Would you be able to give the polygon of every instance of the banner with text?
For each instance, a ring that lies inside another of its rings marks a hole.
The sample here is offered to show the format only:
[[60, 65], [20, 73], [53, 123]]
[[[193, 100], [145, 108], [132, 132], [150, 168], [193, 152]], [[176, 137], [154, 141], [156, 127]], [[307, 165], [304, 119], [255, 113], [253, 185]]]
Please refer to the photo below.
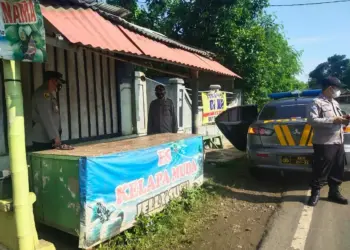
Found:
[[219, 114], [227, 109], [226, 93], [225, 92], [217, 91], [212, 91], [208, 92], [202, 92], [202, 101], [203, 111], [202, 120], [202, 124], [206, 124], [215, 122], [215, 119]]
[[80, 248], [89, 248], [131, 227], [135, 221], [135, 218], [141, 214], [148, 214], [159, 211], [172, 199], [179, 197], [183, 189], [196, 185], [201, 185], [203, 181], [203, 138], [199, 136], [140, 150], [123, 152], [105, 156], [80, 159], [80, 195], [81, 199]]
[[0, 0], [0, 58], [8, 60], [15, 60], [31, 62], [45, 62], [47, 57], [46, 52], [46, 45], [44, 23], [39, 1], [37, 0]]

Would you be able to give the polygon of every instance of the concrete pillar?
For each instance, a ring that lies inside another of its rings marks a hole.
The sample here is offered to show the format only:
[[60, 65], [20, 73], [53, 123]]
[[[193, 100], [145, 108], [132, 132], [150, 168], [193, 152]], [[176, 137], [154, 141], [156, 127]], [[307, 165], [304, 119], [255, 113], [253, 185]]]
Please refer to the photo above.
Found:
[[133, 92], [133, 88], [134, 72], [133, 68], [131, 64], [121, 62], [117, 64], [118, 69], [117, 70], [118, 83], [120, 84], [120, 98], [121, 110], [120, 108], [121, 116], [121, 131], [122, 135], [129, 135], [133, 134], [134, 130], [134, 126], [133, 115], [134, 111]]
[[134, 103], [135, 107], [135, 116], [137, 116], [133, 119], [136, 120], [136, 133], [139, 134], [146, 134], [147, 132], [147, 128], [148, 108], [146, 82], [146, 78], [143, 72], [135, 72], [135, 79], [134, 83], [135, 95]]
[[132, 105], [133, 105], [132, 98], [132, 88], [131, 83], [127, 82], [122, 82], [120, 85], [120, 95], [121, 101], [120, 99], [121, 107], [121, 131], [122, 135], [131, 135], [133, 132]]
[[168, 82], [168, 96], [171, 100], [172, 99], [177, 116], [179, 131], [183, 131], [183, 118], [184, 120], [183, 113], [183, 107], [184, 97], [183, 99], [184, 80], [180, 78], [170, 78]]
[[199, 126], [199, 114], [198, 105], [199, 85], [199, 74], [198, 70], [192, 70], [191, 74], [192, 78], [192, 121], [192, 134], [198, 134]]

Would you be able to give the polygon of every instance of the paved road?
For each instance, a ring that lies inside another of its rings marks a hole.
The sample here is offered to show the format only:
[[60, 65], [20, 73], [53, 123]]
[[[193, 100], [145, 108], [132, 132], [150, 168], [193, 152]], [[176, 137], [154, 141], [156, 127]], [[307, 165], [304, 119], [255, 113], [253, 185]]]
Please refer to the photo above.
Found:
[[[270, 230], [259, 249], [266, 250], [346, 250], [350, 249], [350, 206], [340, 205], [328, 202], [326, 199], [328, 192], [328, 188], [324, 188], [321, 193], [322, 199], [314, 209], [304, 205], [308, 195], [307, 184], [307, 177], [302, 176], [300, 185], [289, 184], [288, 190], [284, 195], [283, 202], [279, 211], [274, 217], [270, 226]], [[346, 181], [342, 186], [344, 195], [350, 199], [350, 181]]]

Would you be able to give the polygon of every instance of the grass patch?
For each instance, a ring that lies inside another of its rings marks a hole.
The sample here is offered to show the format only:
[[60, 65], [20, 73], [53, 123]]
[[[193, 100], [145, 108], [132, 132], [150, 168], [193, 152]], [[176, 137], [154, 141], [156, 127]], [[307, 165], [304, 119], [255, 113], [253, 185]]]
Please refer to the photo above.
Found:
[[[246, 175], [247, 162], [245, 157], [227, 162], [220, 163], [213, 167], [205, 167], [207, 173], [212, 178], [205, 182], [201, 187], [189, 189], [184, 191], [179, 199], [172, 200], [161, 212], [151, 215], [145, 215], [138, 217], [134, 227], [123, 232], [108, 242], [101, 244], [98, 249], [101, 250], [146, 250], [183, 249], [190, 246], [203, 227], [211, 220], [217, 216], [217, 206], [221, 203], [223, 198], [231, 194], [226, 186], [234, 186], [236, 182], [240, 184], [242, 175]], [[220, 179], [229, 179], [230, 183], [221, 182]], [[217, 173], [211, 173], [212, 171]]]
[[207, 213], [215, 207], [216, 202], [219, 198], [216, 194], [215, 189], [210, 182], [205, 182], [202, 187], [185, 190], [180, 198], [170, 202], [163, 211], [152, 215], [143, 215], [138, 218], [134, 227], [122, 233], [114, 238], [110, 241], [101, 245], [98, 250], [143, 250], [150, 249], [154, 250], [159, 249], [173, 249], [180, 248], [192, 243], [193, 239], [198, 232], [197, 228], [201, 226], [205, 221], [205, 217], [203, 213]]

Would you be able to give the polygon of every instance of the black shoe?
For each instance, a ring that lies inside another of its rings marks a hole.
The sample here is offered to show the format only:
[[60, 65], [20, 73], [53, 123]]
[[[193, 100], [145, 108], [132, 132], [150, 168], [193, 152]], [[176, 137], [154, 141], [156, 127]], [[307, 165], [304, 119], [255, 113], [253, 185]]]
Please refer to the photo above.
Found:
[[348, 200], [344, 197], [342, 195], [339, 190], [339, 187], [331, 187], [328, 196], [328, 200], [336, 203], [346, 205], [348, 204]]
[[312, 206], [312, 207], [316, 206], [320, 198], [320, 190], [318, 189], [314, 189], [316, 190], [312, 190], [311, 195], [308, 201], [308, 206]]

